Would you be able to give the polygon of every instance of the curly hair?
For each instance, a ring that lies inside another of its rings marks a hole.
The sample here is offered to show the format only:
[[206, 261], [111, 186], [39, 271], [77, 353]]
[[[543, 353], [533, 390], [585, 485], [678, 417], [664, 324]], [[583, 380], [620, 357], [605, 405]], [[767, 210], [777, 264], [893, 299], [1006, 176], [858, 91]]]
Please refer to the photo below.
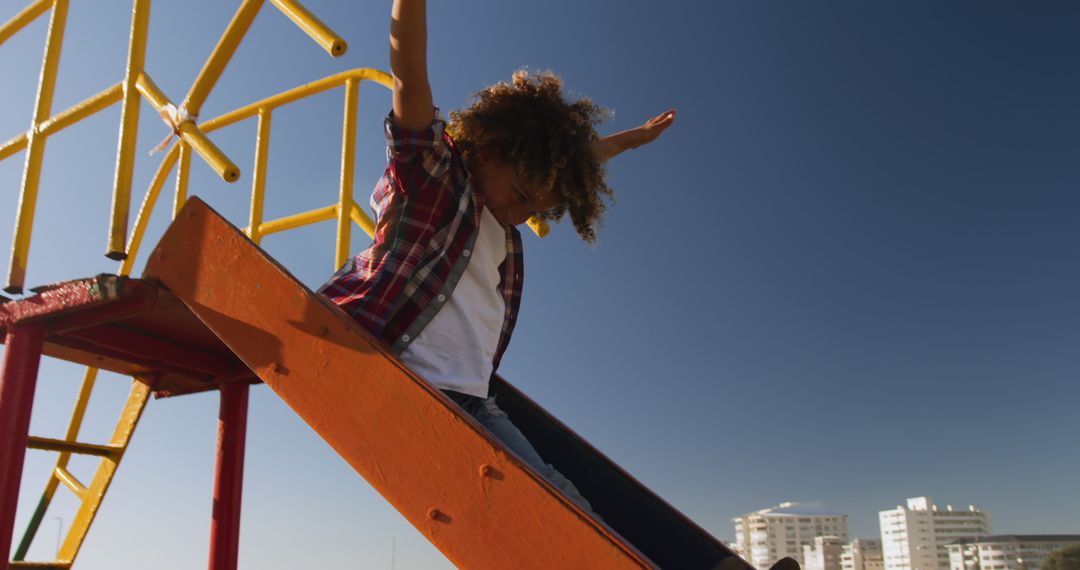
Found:
[[594, 152], [593, 143], [599, 138], [595, 129], [608, 112], [585, 97], [570, 103], [562, 95], [562, 79], [550, 72], [532, 72], [520, 70], [513, 75], [512, 84], [501, 82], [476, 94], [472, 105], [461, 111], [451, 111], [448, 131], [465, 158], [469, 159], [481, 151], [494, 154], [494, 158], [515, 168], [518, 175], [528, 182], [539, 186], [541, 193], [555, 192], [559, 198], [559, 206], [538, 215], [545, 220], [557, 221], [568, 212], [577, 233], [588, 243], [593, 243], [608, 203], [614, 203], [613, 191], [606, 185], [604, 165]]

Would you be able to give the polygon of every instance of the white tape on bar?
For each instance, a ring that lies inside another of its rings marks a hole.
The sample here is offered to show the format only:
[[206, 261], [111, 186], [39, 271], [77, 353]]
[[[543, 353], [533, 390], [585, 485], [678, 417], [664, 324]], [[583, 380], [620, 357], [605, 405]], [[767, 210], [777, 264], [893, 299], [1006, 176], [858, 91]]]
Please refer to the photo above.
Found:
[[194, 124], [197, 120], [197, 115], [190, 114], [182, 104], [179, 108], [170, 102], [158, 112], [164, 121], [173, 131], [158, 145], [150, 151], [150, 155], [154, 155], [168, 147], [174, 137], [179, 137], [181, 134], [180, 126], [185, 122], [189, 122]]

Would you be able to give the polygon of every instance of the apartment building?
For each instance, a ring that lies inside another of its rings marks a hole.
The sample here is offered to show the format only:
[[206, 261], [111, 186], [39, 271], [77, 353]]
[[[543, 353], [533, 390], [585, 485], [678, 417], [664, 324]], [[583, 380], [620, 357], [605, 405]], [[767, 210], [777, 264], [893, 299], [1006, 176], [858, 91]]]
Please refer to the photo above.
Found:
[[803, 570], [841, 570], [841, 558], [845, 543], [840, 538], [833, 536], [818, 536], [813, 539], [812, 545], [803, 545]]
[[855, 539], [844, 545], [841, 553], [840, 562], [841, 570], [884, 570], [884, 563], [883, 559], [881, 541], [876, 539]]
[[846, 543], [848, 535], [848, 516], [830, 511], [819, 503], [802, 503], [784, 502], [774, 507], [761, 510], [734, 518], [737, 552], [755, 567], [767, 568], [782, 557], [792, 557], [805, 566], [803, 546], [813, 546], [815, 537], [830, 536]]
[[951, 505], [939, 510], [930, 497], [908, 498], [906, 507], [899, 506], [895, 509], [879, 512], [879, 518], [885, 570], [950, 570], [950, 556], [947, 545], [959, 539], [989, 535], [991, 531], [990, 515], [971, 506], [964, 510], [954, 510]]
[[1045, 558], [1054, 551], [1067, 546], [1080, 544], [1080, 535], [994, 535], [968, 539], [961, 539], [947, 545], [950, 561], [950, 570], [1041, 570]]

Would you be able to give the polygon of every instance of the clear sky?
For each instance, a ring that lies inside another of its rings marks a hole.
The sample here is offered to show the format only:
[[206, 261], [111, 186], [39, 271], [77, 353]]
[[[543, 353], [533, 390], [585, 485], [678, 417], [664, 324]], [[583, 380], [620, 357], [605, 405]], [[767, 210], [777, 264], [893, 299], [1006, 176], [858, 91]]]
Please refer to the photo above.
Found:
[[[659, 2], [470, 0], [432, 3], [429, 65], [436, 102], [446, 110], [466, 105], [470, 94], [524, 66], [558, 71], [574, 94], [588, 96], [615, 112], [603, 131], [623, 130], [673, 106], [679, 120], [656, 144], [612, 160], [609, 179], [618, 200], [595, 247], [585, 247], [565, 223], [542, 241], [526, 234], [528, 275], [521, 318], [501, 373], [671, 503], [721, 539], [733, 537], [731, 517], [786, 501], [819, 501], [850, 518], [852, 537], [878, 536], [877, 513], [918, 495], [988, 510], [999, 533], [1080, 533], [1079, 384], [1080, 366], [1080, 105], [1080, 5], [1069, 2]], [[422, 569], [450, 565], [264, 386], [252, 391], [239, 565], [249, 568], [344, 567]], [[151, 402], [80, 557], [80, 568], [192, 568], [206, 564], [218, 400], [206, 394]], [[116, 271], [104, 252], [119, 112], [115, 106], [49, 140], [27, 285]], [[310, 0], [305, 4], [351, 43], [347, 56], [333, 60], [269, 4], [263, 9], [203, 111], [203, 119], [305, 82], [356, 66], [387, 69], [389, 3]], [[343, 90], [337, 90], [274, 113], [267, 218], [328, 205], [336, 200]], [[73, 0], [54, 110], [61, 110], [122, 79], [130, 1]], [[176, 100], [182, 99], [238, 3], [154, 2], [146, 63], [155, 81]], [[0, 138], [6, 140], [27, 128], [45, 36], [44, 18], [0, 46]], [[237, 184], [224, 185], [196, 157], [192, 192], [244, 225], [256, 126], [250, 121], [212, 136], [245, 172]], [[307, 284], [317, 287], [333, 270], [330, 224], [267, 239], [264, 246]], [[389, 91], [371, 83], [360, 91], [356, 196], [362, 204], [383, 165], [380, 119], [390, 108]], [[82, 372], [60, 362], [43, 364], [31, 432], [43, 436], [61, 436]], [[84, 440], [105, 441], [128, 389], [124, 378], [106, 377], [92, 403]], [[167, 131], [144, 104], [135, 206], [161, 158], [144, 155]], [[0, 163], [0, 229], [12, 228], [22, 166], [22, 153]], [[54, 459], [49, 453], [29, 453], [17, 527], [20, 533]], [[64, 490], [30, 556], [49, 557], [60, 516], [69, 523], [73, 502]], [[154, 219], [150, 245], [167, 223], [168, 196]], [[25, 3], [8, 1], [0, 10], [5, 21]], [[0, 251], [10, 250], [10, 229], [0, 231]], [[88, 481], [93, 465], [78, 463], [75, 473]], [[367, 245], [359, 230], [353, 249]]]

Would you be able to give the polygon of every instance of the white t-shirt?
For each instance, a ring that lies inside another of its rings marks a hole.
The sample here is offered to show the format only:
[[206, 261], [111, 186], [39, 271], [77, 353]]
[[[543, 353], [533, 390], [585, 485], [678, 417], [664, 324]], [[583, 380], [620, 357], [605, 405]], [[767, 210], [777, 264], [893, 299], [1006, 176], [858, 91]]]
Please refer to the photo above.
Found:
[[468, 264], [451, 295], [445, 300], [445, 304], [400, 356], [408, 366], [438, 388], [480, 397], [487, 397], [489, 381], [505, 315], [505, 302], [499, 290], [500, 275], [499, 268], [507, 256], [506, 231], [486, 208], [483, 208], [478, 234]]

